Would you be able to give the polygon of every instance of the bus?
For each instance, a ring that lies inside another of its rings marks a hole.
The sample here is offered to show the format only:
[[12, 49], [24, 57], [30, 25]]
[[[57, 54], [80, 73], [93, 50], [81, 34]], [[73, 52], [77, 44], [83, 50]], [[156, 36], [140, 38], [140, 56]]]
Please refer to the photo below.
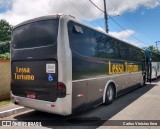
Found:
[[149, 61], [151, 65], [151, 79], [157, 79], [160, 75], [160, 54], [157, 53], [147, 49], [145, 49], [146, 54]]
[[145, 51], [135, 46], [120, 40], [106, 33], [89, 26], [81, 22], [72, 16], [66, 15], [60, 15], [56, 15], [44, 16], [29, 20], [19, 24], [13, 28], [11, 46], [11, 99], [13, 103], [41, 111], [52, 113], [54, 114], [67, 115], [80, 112], [101, 104], [111, 104], [116, 97], [144, 84], [145, 80], [145, 60], [146, 58]]

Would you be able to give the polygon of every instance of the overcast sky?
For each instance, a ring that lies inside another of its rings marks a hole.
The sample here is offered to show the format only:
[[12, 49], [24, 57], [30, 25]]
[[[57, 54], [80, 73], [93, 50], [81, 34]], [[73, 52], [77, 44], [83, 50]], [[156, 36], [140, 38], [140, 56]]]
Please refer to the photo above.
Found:
[[[155, 41], [160, 40], [160, 28], [158, 27], [160, 22], [160, 0], [106, 0], [106, 5], [108, 14], [114, 18], [125, 30], [122, 29], [111, 19], [108, 20], [109, 24], [109, 28], [110, 32], [109, 33], [119, 38], [130, 42], [141, 47], [152, 45]], [[46, 15], [57, 13], [57, 12], [72, 15], [84, 22], [93, 26], [103, 31], [104, 30], [104, 26], [103, 13], [93, 6], [89, 0], [0, 0], [0, 19], [4, 19], [8, 21], [11, 25], [15, 25], [25, 20], [36, 17]], [[104, 6], [103, 5], [103, 0], [92, 0], [97, 6], [103, 10]], [[138, 40], [134, 39], [135, 36]], [[132, 34], [133, 36], [129, 35]]]

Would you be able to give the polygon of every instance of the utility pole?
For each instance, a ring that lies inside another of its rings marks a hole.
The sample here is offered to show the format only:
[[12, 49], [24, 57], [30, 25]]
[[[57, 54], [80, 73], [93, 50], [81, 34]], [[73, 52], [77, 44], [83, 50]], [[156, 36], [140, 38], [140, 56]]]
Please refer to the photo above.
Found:
[[160, 41], [156, 41], [155, 44], [156, 42], [157, 53], [158, 51], [158, 43], [160, 43]]
[[104, 0], [104, 13], [105, 25], [106, 32], [107, 34], [109, 30], [108, 27], [108, 16], [106, 8], [106, 0]]

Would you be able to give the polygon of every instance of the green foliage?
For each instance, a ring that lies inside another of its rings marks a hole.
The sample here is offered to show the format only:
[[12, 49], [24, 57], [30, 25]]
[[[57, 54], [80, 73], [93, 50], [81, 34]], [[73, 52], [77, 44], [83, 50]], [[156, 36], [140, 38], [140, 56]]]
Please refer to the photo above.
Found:
[[0, 20], [0, 41], [10, 41], [11, 39], [11, 33], [12, 27], [11, 24], [10, 26], [8, 22], [4, 20]]
[[0, 54], [7, 53], [8, 52], [9, 54], [10, 50], [10, 41], [5, 41], [7, 42], [0, 42]]
[[160, 54], [160, 53], [159, 49], [157, 52], [156, 46], [155, 48], [152, 44], [151, 46], [148, 46], [147, 49]]
[[156, 52], [157, 52], [156, 48], [152, 45], [147, 47], [149, 51], [150, 50]]
[[4, 20], [0, 20], [0, 58], [2, 59], [6, 59], [10, 58], [10, 53], [9, 55], [10, 49], [11, 34], [12, 27], [11, 24], [10, 26], [8, 22]]
[[3, 53], [5, 54], [0, 54], [0, 59], [9, 59], [10, 57], [10, 53]]

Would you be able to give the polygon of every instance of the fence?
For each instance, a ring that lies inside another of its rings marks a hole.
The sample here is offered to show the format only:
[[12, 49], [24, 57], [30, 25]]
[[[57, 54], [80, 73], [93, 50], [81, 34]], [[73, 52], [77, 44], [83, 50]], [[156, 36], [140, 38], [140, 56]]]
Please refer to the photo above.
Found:
[[10, 81], [11, 75], [10, 64], [10, 60], [0, 59], [0, 101], [4, 100], [9, 99], [10, 95]]

